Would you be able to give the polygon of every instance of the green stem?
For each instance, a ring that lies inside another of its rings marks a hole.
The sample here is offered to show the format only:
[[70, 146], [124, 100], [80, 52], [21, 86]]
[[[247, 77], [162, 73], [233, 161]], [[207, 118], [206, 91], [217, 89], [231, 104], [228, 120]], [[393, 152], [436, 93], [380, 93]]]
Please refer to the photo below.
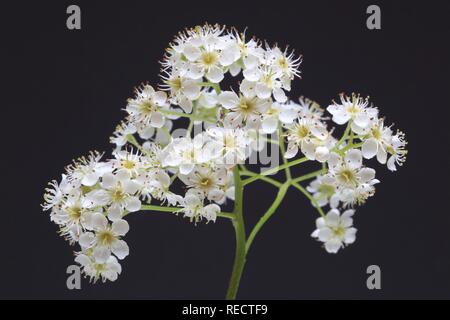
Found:
[[204, 87], [211, 87], [215, 90], [218, 95], [219, 93], [220, 95], [221, 91], [219, 84], [210, 82], [203, 82], [199, 84]]
[[280, 170], [296, 165], [300, 164], [304, 162], [309, 161], [309, 159], [305, 157], [303, 157], [284, 164], [267, 170], [261, 173], [246, 179], [242, 183], [247, 184], [257, 180], [262, 179], [262, 177], [276, 173]]
[[[278, 131], [279, 147], [283, 163], [286, 165], [288, 163], [287, 159], [284, 156], [286, 150], [285, 149], [284, 139], [282, 133], [283, 133], [282, 130], [281, 126], [279, 124]], [[289, 167], [287, 167], [285, 168], [286, 180], [289, 181], [292, 179], [292, 175]]]
[[363, 142], [358, 142], [360, 143], [350, 144], [348, 145], [343, 148], [343, 149], [337, 151], [342, 154], [343, 154], [350, 149], [354, 148], [358, 148], [362, 146], [363, 144]]
[[284, 198], [289, 187], [290, 183], [284, 183], [280, 188], [276, 197], [274, 201], [267, 211], [266, 212], [260, 219], [251, 232], [246, 243], [246, 252], [247, 254], [249, 250], [255, 237], [263, 226], [275, 212], [276, 210], [279, 206]]
[[[264, 176], [260, 176], [259, 178], [259, 180], [261, 180], [271, 184], [278, 188], [283, 184], [278, 181], [269, 177]], [[241, 175], [245, 175], [253, 177], [253, 176], [257, 175], [259, 176], [258, 174], [247, 170], [241, 172]], [[248, 181], [248, 179], [245, 179], [242, 184], [245, 186], [253, 181]]]
[[186, 133], [186, 137], [191, 137], [192, 130], [194, 125], [194, 122], [191, 118], [189, 121], [188, 129], [187, 127]]
[[144, 149], [142, 147], [137, 141], [134, 135], [130, 134], [125, 137], [127, 137], [127, 141], [135, 147], [140, 151], [145, 154], [147, 154], [147, 151]]
[[313, 205], [317, 210], [322, 217], [326, 216], [325, 215], [322, 209], [318, 204], [316, 200], [311, 194], [298, 183], [296, 182], [291, 182], [292, 187], [293, 186], [301, 192], [311, 201]]
[[349, 120], [346, 128], [343, 135], [342, 136], [335, 146], [335, 147], [333, 148], [337, 150], [340, 145], [346, 140], [349, 134], [351, 128], [351, 124], [352, 122], [353, 121]]
[[239, 171], [239, 167], [236, 165], [233, 170], [235, 189], [235, 202], [234, 211], [235, 219], [232, 220], [236, 236], [236, 245], [234, 263], [229, 285], [226, 296], [227, 301], [236, 299], [237, 292], [239, 287], [240, 281], [245, 264], [246, 258], [245, 244], [246, 240], [245, 229], [243, 217], [243, 187]]
[[180, 210], [180, 208], [178, 207], [170, 207], [154, 205], [142, 205], [141, 208], [141, 210], [146, 211], [151, 211], [170, 212], [175, 212]]
[[328, 171], [326, 170], [328, 169], [324, 168], [323, 169], [312, 172], [293, 179], [292, 178], [292, 182], [299, 182], [310, 179], [325, 173]]

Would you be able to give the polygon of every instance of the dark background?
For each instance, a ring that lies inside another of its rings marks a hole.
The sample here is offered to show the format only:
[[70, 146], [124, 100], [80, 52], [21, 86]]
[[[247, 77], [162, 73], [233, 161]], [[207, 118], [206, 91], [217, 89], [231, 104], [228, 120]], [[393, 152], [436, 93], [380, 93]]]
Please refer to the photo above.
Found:
[[[271, 43], [287, 44], [303, 55], [302, 79], [294, 81], [291, 97], [306, 95], [325, 106], [342, 91], [369, 95], [390, 123], [406, 132], [409, 143], [407, 164], [396, 173], [390, 173], [385, 167], [377, 166], [377, 176], [382, 182], [377, 188], [377, 194], [358, 210], [355, 222], [358, 229], [357, 242], [335, 255], [330, 255], [310, 236], [317, 215], [306, 199], [292, 189], [276, 214], [258, 235], [248, 258], [238, 297], [244, 299], [353, 299], [450, 298], [450, 252], [448, 90], [448, 18], [450, 7], [443, 2], [377, 1], [273, 1], [269, 3], [216, 1], [180, 4], [169, 1], [50, 1], [28, 2], [19, 1], [14, 4], [1, 3], [2, 104], [1, 129], [4, 144], [2, 148], [0, 298], [90, 298], [221, 299], [225, 294], [234, 256], [234, 233], [230, 222], [221, 220], [214, 224], [193, 226], [185, 219], [160, 213], [136, 213], [129, 216], [131, 229], [126, 238], [132, 254], [123, 261], [123, 273], [116, 282], [92, 285], [83, 279], [81, 291], [66, 290], [66, 267], [73, 263], [72, 248], [56, 234], [57, 228], [41, 210], [42, 194], [48, 180], [60, 177], [64, 166], [73, 159], [94, 149], [110, 152], [109, 137], [117, 124], [124, 116], [123, 108], [134, 87], [142, 82], [158, 83], [159, 62], [168, 43], [180, 29], [207, 21], [236, 27]], [[246, 193], [245, 210], [247, 225], [253, 225], [272, 201], [276, 193], [272, 186], [254, 183]], [[79, 4], [82, 11], [82, 31], [69, 31], [66, 27], [66, 9], [69, 4]], [[382, 30], [371, 31], [366, 28], [366, 7], [373, 3], [382, 6]], [[372, 264], [380, 265], [382, 272], [382, 290], [369, 291], [366, 287], [366, 267]]]

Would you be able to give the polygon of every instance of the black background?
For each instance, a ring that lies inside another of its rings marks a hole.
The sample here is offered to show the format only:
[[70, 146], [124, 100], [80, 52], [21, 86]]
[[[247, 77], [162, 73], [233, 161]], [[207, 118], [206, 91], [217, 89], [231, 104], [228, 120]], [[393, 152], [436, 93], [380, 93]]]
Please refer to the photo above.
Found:
[[[448, 18], [450, 7], [443, 2], [377, 1], [303, 1], [241, 2], [217, 1], [177, 3], [170, 1], [43, 1], [27, 3], [20, 1], [13, 4], [1, 3], [2, 105], [2, 193], [0, 263], [0, 298], [90, 298], [219, 299], [224, 298], [234, 253], [234, 236], [231, 223], [221, 220], [214, 224], [194, 226], [180, 217], [157, 213], [136, 213], [128, 217], [131, 229], [126, 238], [132, 254], [123, 261], [123, 273], [116, 282], [92, 285], [83, 279], [81, 291], [66, 290], [66, 267], [73, 263], [72, 248], [56, 234], [57, 228], [39, 208], [47, 181], [59, 177], [66, 163], [92, 149], [110, 151], [109, 136], [124, 115], [123, 108], [134, 87], [142, 82], [158, 83], [159, 62], [168, 43], [179, 30], [205, 22], [227, 24], [273, 43], [288, 45], [303, 55], [302, 79], [294, 82], [291, 97], [306, 95], [325, 106], [342, 91], [369, 95], [388, 120], [406, 132], [410, 144], [407, 164], [395, 174], [377, 165], [377, 176], [382, 182], [377, 188], [377, 194], [358, 210], [355, 222], [358, 229], [357, 242], [335, 255], [328, 255], [311, 236], [317, 214], [304, 197], [291, 189], [284, 203], [258, 236], [249, 255], [238, 297], [244, 299], [350, 299], [450, 298], [450, 252], [448, 90]], [[272, 201], [276, 193], [270, 185], [254, 184], [247, 190], [245, 205], [247, 226], [252, 226]], [[80, 5], [82, 12], [82, 31], [69, 31], [66, 27], [66, 7], [72, 3]], [[380, 265], [382, 272], [382, 290], [372, 292], [366, 288], [366, 267], [372, 264]], [[366, 7], [374, 3], [380, 5], [382, 12], [382, 30], [371, 31], [366, 28]]]

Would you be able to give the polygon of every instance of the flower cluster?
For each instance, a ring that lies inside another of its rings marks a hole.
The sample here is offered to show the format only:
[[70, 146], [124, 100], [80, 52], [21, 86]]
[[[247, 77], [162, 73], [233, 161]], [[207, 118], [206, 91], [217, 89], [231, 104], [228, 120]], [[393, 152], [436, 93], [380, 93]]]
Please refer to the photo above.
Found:
[[325, 247], [328, 252], [335, 253], [344, 245], [354, 242], [356, 229], [352, 228], [352, 221], [353, 209], [347, 210], [340, 216], [337, 208], [341, 205], [345, 208], [363, 205], [368, 198], [375, 194], [375, 185], [380, 182], [375, 176], [375, 169], [363, 166], [363, 159], [370, 159], [375, 157], [380, 164], [387, 164], [387, 168], [392, 171], [396, 171], [396, 164], [401, 166], [405, 160], [406, 155], [404, 134], [400, 131], [394, 132], [391, 127], [384, 125], [384, 119], [379, 117], [377, 108], [369, 104], [369, 100], [353, 94], [350, 98], [341, 94], [339, 103], [335, 102], [326, 109], [332, 116], [332, 121], [338, 124], [347, 124], [347, 128], [341, 140], [335, 143], [333, 148], [328, 150], [327, 163], [327, 172], [319, 176], [306, 189], [313, 194], [315, 205], [322, 207], [329, 204], [331, 209], [329, 213], [317, 220], [317, 228], [312, 235], [325, 243]]
[[149, 200], [152, 196], [162, 200], [168, 199], [172, 196], [163, 186], [166, 174], [160, 167], [158, 159], [158, 148], [154, 148], [153, 153], [141, 154], [132, 150], [124, 150], [114, 153], [114, 158], [106, 161], [101, 161], [102, 155], [96, 152], [91, 153], [88, 157], [80, 158], [67, 167], [60, 182], [52, 181], [44, 196], [45, 202], [43, 209], [51, 211], [50, 216], [51, 220], [59, 226], [61, 235], [67, 239], [71, 244], [78, 243], [81, 251], [76, 254], [76, 259], [83, 267], [85, 274], [95, 281], [100, 278], [114, 281], [122, 270], [117, 260], [123, 260], [129, 253], [129, 249], [122, 237], [126, 235], [129, 229], [129, 225], [123, 218], [127, 213], [141, 210], [141, 198]]
[[[258, 129], [261, 123], [262, 117], [272, 105], [272, 96], [275, 101], [283, 103], [287, 101], [285, 91], [290, 91], [292, 79], [299, 74], [299, 66], [302, 60], [286, 50], [282, 51], [279, 47], [263, 47], [260, 41], [254, 39], [246, 40], [245, 34], [241, 34], [234, 30], [227, 32], [224, 27], [206, 25], [187, 30], [178, 35], [168, 49], [163, 62], [163, 83], [162, 88], [169, 92], [169, 99], [172, 104], [178, 105], [188, 114], [192, 112], [194, 104], [207, 109], [218, 107], [223, 121], [227, 127], [250, 127]], [[228, 73], [233, 77], [242, 74], [243, 78], [239, 86], [239, 92], [229, 91], [224, 91], [219, 94], [210, 88], [217, 88]]]
[[[406, 160], [406, 144], [404, 134], [385, 125], [376, 108], [358, 95], [346, 96], [342, 94], [339, 103], [335, 102], [325, 110], [313, 101], [302, 97], [296, 102], [285, 95], [291, 88], [291, 81], [300, 75], [301, 58], [276, 46], [269, 46], [253, 38], [248, 40], [244, 34], [218, 26], [205, 25], [181, 32], [170, 45], [162, 62], [162, 84], [155, 86], [144, 84], [138, 87], [125, 106], [126, 117], [117, 127], [110, 139], [114, 147], [111, 159], [103, 160], [101, 154], [94, 152], [68, 166], [60, 181], [52, 181], [46, 190], [43, 208], [50, 211], [50, 219], [59, 226], [61, 235], [72, 244], [78, 243], [80, 249], [75, 259], [82, 267], [85, 274], [94, 281], [99, 279], [114, 281], [122, 271], [119, 262], [129, 254], [129, 249], [123, 238], [130, 229], [124, 218], [130, 212], [166, 207], [162, 211], [180, 213], [194, 223], [215, 221], [222, 213], [222, 205], [234, 200], [238, 191], [235, 186], [236, 168], [247, 161], [252, 153], [261, 150], [261, 140], [277, 144], [284, 155], [285, 167], [290, 166], [288, 160], [300, 155], [307, 161], [318, 161], [323, 168], [305, 190], [322, 216], [316, 221], [317, 228], [311, 235], [323, 243], [328, 252], [334, 253], [344, 246], [355, 241], [356, 230], [353, 226], [354, 206], [363, 204], [375, 191], [375, 170], [364, 165], [362, 160], [375, 158], [393, 171]], [[338, 130], [328, 125], [326, 111], [330, 112], [332, 123], [347, 126], [339, 140], [332, 135]], [[189, 127], [181, 134], [175, 134], [174, 121], [181, 118], [189, 119]], [[239, 78], [238, 86], [226, 88], [224, 84], [228, 75]], [[284, 185], [295, 185], [297, 180], [289, 178]], [[331, 211], [324, 215], [322, 208], [328, 205]], [[258, 179], [258, 174], [245, 170], [249, 174]], [[200, 126], [201, 132], [192, 131]]]

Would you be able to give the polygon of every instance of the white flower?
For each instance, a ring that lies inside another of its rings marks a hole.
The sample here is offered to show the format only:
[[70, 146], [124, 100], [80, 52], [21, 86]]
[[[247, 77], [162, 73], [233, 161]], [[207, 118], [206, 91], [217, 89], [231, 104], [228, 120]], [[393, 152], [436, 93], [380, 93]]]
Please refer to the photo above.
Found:
[[161, 87], [166, 90], [170, 90], [170, 95], [172, 98], [172, 102], [178, 104], [182, 108], [184, 112], [188, 113], [192, 112], [193, 105], [192, 101], [196, 100], [199, 98], [201, 91], [201, 81], [197, 80], [193, 80], [184, 78], [178, 74], [174, 73], [175, 74], [167, 74], [163, 76], [164, 83]]
[[374, 107], [368, 107], [369, 103], [368, 99], [364, 99], [358, 95], [353, 94], [351, 98], [342, 94], [340, 95], [341, 105], [335, 102], [326, 109], [333, 115], [332, 120], [336, 123], [340, 125], [347, 123], [350, 120], [352, 120], [352, 130], [358, 134], [362, 134], [365, 129], [370, 126], [372, 121], [376, 120], [378, 113], [378, 109]]
[[179, 212], [184, 212], [184, 216], [190, 218], [190, 220], [195, 222], [195, 223], [199, 222], [204, 218], [209, 222], [210, 221], [215, 222], [217, 215], [220, 211], [220, 207], [215, 204], [211, 204], [204, 206], [202, 200], [195, 194], [188, 192], [186, 195], [182, 204], [183, 208]]
[[120, 265], [117, 260], [114, 256], [110, 256], [104, 263], [97, 263], [93, 257], [85, 253], [78, 253], [75, 259], [75, 262], [79, 263], [82, 267], [85, 275], [90, 278], [90, 281], [96, 282], [100, 277], [104, 283], [106, 280], [113, 281], [117, 280], [118, 276], [122, 270]]
[[329, 137], [329, 134], [326, 128], [321, 122], [307, 118], [302, 118], [297, 120], [299, 121], [291, 125], [287, 126], [287, 132], [286, 134], [288, 145], [285, 157], [290, 158], [294, 157], [298, 152], [299, 148], [306, 157], [311, 160], [317, 160], [323, 162], [328, 158], [328, 149], [326, 146], [326, 142]]
[[365, 159], [370, 159], [376, 156], [378, 161], [382, 164], [385, 164], [387, 160], [387, 149], [390, 145], [392, 140], [392, 130], [388, 127], [384, 126], [384, 122], [383, 119], [379, 119], [378, 121], [373, 123], [369, 130], [361, 149], [363, 155]]
[[217, 26], [212, 27], [208, 25], [190, 29], [178, 36], [169, 51], [169, 54], [163, 64], [166, 69], [174, 69], [180, 72], [180, 76], [192, 79], [200, 79], [204, 77], [215, 84], [223, 80], [226, 69], [238, 60], [241, 56], [240, 47], [234, 38], [230, 35], [223, 33], [224, 28]]
[[280, 81], [276, 71], [269, 67], [262, 69], [256, 73], [255, 73], [254, 77], [247, 75], [246, 79], [251, 82], [254, 78], [253, 82], [256, 82], [255, 88], [255, 92], [258, 97], [262, 99], [266, 99], [271, 97], [273, 94], [274, 99], [279, 102], [283, 103], [287, 101], [286, 95], [283, 89], [283, 83]]
[[116, 128], [116, 129], [113, 134], [114, 135], [110, 137], [110, 142], [116, 145], [116, 150], [118, 150], [127, 143], [129, 135], [133, 135], [137, 130], [135, 125], [131, 123], [127, 122], [121, 122]]
[[70, 242], [77, 241], [81, 231], [85, 228], [88, 220], [89, 220], [88, 216], [95, 212], [95, 208], [92, 207], [92, 202], [80, 194], [78, 197], [69, 197], [59, 206], [52, 211], [50, 217], [52, 221], [61, 226], [61, 235], [67, 238]]
[[171, 183], [170, 177], [164, 170], [158, 170], [151, 173], [138, 176], [137, 181], [143, 186], [141, 190], [143, 196], [150, 200], [151, 196], [159, 200], [163, 203], [166, 202], [170, 205], [174, 206], [182, 202], [183, 197], [174, 193], [169, 190]]
[[331, 153], [328, 161], [329, 171], [328, 175], [334, 178], [338, 186], [344, 188], [355, 188], [362, 184], [366, 183], [373, 184], [372, 181], [375, 176], [375, 169], [364, 167], [362, 165], [362, 155], [360, 149], [349, 149], [346, 153], [344, 158], [335, 153]]
[[263, 57], [266, 51], [260, 46], [258, 42], [252, 39], [246, 42], [245, 37], [245, 33], [241, 33], [241, 34], [236, 31], [234, 35], [235, 41], [240, 50], [240, 59], [238, 60], [229, 67], [230, 74], [233, 76], [239, 74], [242, 68], [247, 69], [253, 70], [260, 66]]
[[391, 144], [387, 149], [388, 153], [391, 155], [387, 161], [387, 165], [388, 169], [392, 171], [396, 171], [396, 167], [395, 164], [402, 166], [406, 159], [407, 150], [405, 148], [407, 144], [404, 133], [399, 131], [392, 137]]
[[178, 138], [174, 139], [163, 151], [164, 157], [162, 164], [165, 167], [169, 166], [172, 167], [179, 167], [180, 173], [185, 175], [190, 173], [194, 168], [196, 164], [200, 164], [209, 161], [212, 156], [208, 151], [209, 150], [203, 148], [207, 140], [207, 136], [203, 134], [199, 134], [192, 139], [190, 137]]
[[122, 172], [126, 173], [131, 177], [135, 177], [138, 173], [144, 166], [143, 158], [138, 150], [133, 153], [133, 149], [128, 150], [122, 150], [114, 153], [115, 159], [111, 160], [113, 168], [117, 170], [117, 173]]
[[279, 121], [283, 124], [288, 125], [292, 124], [299, 115], [299, 107], [297, 104], [290, 102], [282, 103], [276, 102], [272, 103], [269, 109], [263, 114], [262, 129], [263, 132], [269, 134], [274, 132], [277, 130]]
[[125, 220], [121, 219], [113, 222], [111, 226], [104, 215], [100, 213], [93, 214], [92, 221], [93, 229], [96, 233], [90, 232], [86, 232], [80, 235], [79, 241], [80, 245], [84, 250], [88, 249], [92, 249], [94, 259], [98, 263], [105, 263], [111, 255], [112, 252], [120, 261], [129, 255], [129, 248], [125, 241], [121, 240], [121, 237], [126, 235], [129, 230], [129, 225]]
[[273, 70], [275, 71], [280, 78], [285, 78], [288, 80], [293, 80], [295, 76], [299, 76], [300, 74], [299, 67], [301, 63], [301, 57], [295, 57], [294, 52], [288, 53], [287, 49], [283, 52], [276, 46], [269, 49], [267, 55], [267, 59], [272, 65]]
[[365, 203], [368, 198], [374, 195], [375, 191], [375, 184], [379, 183], [379, 180], [375, 179], [371, 179], [368, 183], [360, 183], [357, 187], [353, 188], [344, 188], [339, 191], [339, 200], [343, 202], [343, 207], [348, 207], [348, 206], [352, 207], [355, 205], [361, 205]]
[[199, 195], [202, 199], [206, 197], [209, 200], [214, 201], [220, 203], [224, 201], [225, 193], [223, 190], [227, 177], [227, 171], [224, 167], [220, 168], [214, 169], [209, 166], [197, 166], [194, 170], [187, 175], [179, 175], [180, 180], [184, 183], [189, 187], [191, 192], [194, 192]]
[[136, 89], [136, 97], [133, 99], [129, 99], [126, 110], [129, 114], [129, 118], [130, 122], [140, 124], [147, 126], [151, 126], [156, 128], [160, 128], [164, 125], [165, 117], [161, 110], [168, 107], [166, 103], [167, 97], [166, 93], [162, 91], [155, 91], [151, 85], [145, 85]]
[[74, 182], [67, 179], [67, 175], [63, 174], [60, 184], [55, 180], [51, 181], [48, 186], [45, 190], [44, 199], [45, 203], [42, 206], [43, 210], [49, 210], [54, 207], [58, 207], [65, 199], [68, 194], [73, 193], [74, 189], [78, 193]]
[[309, 118], [315, 120], [326, 120], [323, 115], [324, 111], [317, 102], [311, 100], [302, 96], [299, 99], [299, 104], [297, 105], [299, 110], [299, 117], [302, 118]]
[[339, 203], [339, 198], [336, 192], [337, 188], [335, 184], [335, 180], [331, 177], [324, 175], [322, 175], [313, 180], [307, 188], [307, 191], [311, 193], [319, 206], [323, 207], [329, 203], [332, 208], [336, 208]]
[[110, 213], [116, 218], [114, 218], [110, 215], [110, 219], [117, 219], [118, 215], [123, 213], [123, 209], [130, 212], [134, 212], [140, 210], [141, 204], [139, 198], [135, 195], [141, 186], [136, 181], [131, 179], [128, 173], [123, 171], [118, 171], [116, 174], [108, 173], [103, 176], [101, 184], [102, 189], [96, 189], [90, 192], [86, 195], [88, 199], [92, 201], [95, 205], [102, 206], [111, 205]]
[[333, 209], [329, 211], [325, 217], [321, 217], [316, 220], [316, 229], [311, 236], [324, 243], [325, 248], [328, 253], [336, 253], [345, 245], [355, 243], [357, 229], [352, 227], [353, 223], [352, 217], [354, 213], [354, 210], [347, 210], [343, 212], [342, 217], [338, 209]]
[[241, 127], [244, 122], [248, 128], [259, 128], [261, 119], [261, 115], [270, 107], [271, 100], [267, 99], [260, 99], [256, 97], [249, 98], [244, 96], [239, 96], [235, 93], [231, 91], [224, 91], [219, 95], [218, 100], [224, 108], [230, 110], [225, 117], [224, 121], [227, 126], [233, 128]]
[[100, 161], [103, 155], [96, 151], [90, 153], [88, 157], [82, 157], [78, 159], [71, 165], [66, 168], [67, 173], [70, 180], [79, 182], [83, 185], [89, 187], [94, 185], [98, 182], [100, 177], [104, 174], [112, 171], [112, 167], [108, 164]]
[[207, 129], [207, 134], [212, 138], [211, 141], [207, 142], [205, 146], [211, 153], [216, 155], [214, 161], [219, 164], [224, 164], [228, 167], [231, 167], [236, 164], [244, 162], [250, 154], [250, 148], [249, 148], [251, 141], [246, 130], [240, 129], [231, 129], [215, 127]]

